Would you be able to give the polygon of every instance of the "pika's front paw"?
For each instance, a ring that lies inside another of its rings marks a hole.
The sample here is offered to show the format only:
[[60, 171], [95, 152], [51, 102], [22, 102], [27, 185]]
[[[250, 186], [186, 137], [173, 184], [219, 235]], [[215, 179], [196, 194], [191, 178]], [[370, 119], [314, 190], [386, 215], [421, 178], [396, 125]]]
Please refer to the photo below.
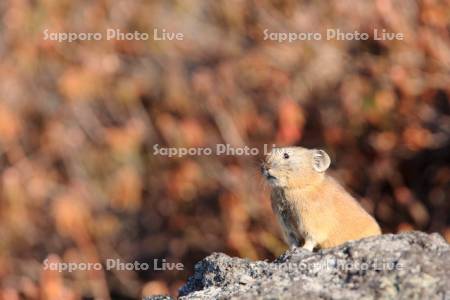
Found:
[[314, 248], [318, 245], [313, 241], [309, 240], [307, 240], [303, 246], [302, 249], [309, 250], [307, 251], [313, 252]]

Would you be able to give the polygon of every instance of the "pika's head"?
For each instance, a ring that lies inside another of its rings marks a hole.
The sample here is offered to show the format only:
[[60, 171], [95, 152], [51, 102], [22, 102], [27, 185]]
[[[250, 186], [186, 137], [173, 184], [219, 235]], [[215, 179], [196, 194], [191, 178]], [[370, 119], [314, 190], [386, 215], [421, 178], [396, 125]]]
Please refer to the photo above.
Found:
[[325, 172], [330, 165], [331, 160], [327, 153], [323, 150], [315, 149], [308, 149], [300, 147], [287, 147], [283, 148], [274, 148], [267, 156], [265, 161], [261, 167], [262, 174], [265, 176], [271, 186], [276, 187], [288, 188], [303, 187], [316, 183], [319, 180], [323, 178]]

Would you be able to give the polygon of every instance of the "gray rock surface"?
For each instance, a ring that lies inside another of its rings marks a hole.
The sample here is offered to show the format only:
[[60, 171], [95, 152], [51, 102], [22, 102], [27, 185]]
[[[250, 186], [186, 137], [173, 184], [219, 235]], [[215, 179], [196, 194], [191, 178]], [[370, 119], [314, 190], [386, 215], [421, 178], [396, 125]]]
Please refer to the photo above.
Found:
[[336, 248], [323, 250], [313, 253], [297, 248], [288, 251], [272, 262], [264, 261], [254, 261], [238, 258], [233, 258], [221, 253], [214, 253], [196, 264], [194, 274], [180, 290], [180, 299], [349, 299], [439, 299], [450, 300], [450, 245], [438, 234], [427, 234], [418, 232], [393, 235], [389, 234], [346, 243]]

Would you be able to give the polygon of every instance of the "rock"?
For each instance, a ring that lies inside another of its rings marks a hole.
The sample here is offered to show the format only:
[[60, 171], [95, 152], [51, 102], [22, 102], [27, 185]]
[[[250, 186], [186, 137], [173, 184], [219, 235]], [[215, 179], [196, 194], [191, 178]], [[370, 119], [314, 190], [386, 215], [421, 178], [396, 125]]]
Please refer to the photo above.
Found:
[[152, 296], [147, 296], [142, 299], [143, 300], [173, 300], [173, 298], [167, 295], [154, 295]]
[[264, 261], [251, 261], [247, 259], [233, 258], [221, 253], [214, 253], [196, 264], [194, 274], [180, 290], [180, 299], [350, 299], [450, 299], [450, 245], [438, 234], [427, 234], [420, 232], [390, 234], [349, 242], [335, 248], [322, 250], [314, 253], [298, 248], [289, 250], [272, 262]]

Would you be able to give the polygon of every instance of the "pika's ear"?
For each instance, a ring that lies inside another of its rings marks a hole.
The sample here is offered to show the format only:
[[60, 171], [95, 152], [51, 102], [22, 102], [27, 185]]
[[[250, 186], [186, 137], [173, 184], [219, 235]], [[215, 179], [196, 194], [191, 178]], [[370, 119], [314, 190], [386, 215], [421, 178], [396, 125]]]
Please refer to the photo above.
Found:
[[326, 171], [329, 167], [331, 162], [330, 158], [327, 153], [323, 150], [314, 149], [313, 152], [312, 159], [313, 169], [318, 172], [322, 172]]

